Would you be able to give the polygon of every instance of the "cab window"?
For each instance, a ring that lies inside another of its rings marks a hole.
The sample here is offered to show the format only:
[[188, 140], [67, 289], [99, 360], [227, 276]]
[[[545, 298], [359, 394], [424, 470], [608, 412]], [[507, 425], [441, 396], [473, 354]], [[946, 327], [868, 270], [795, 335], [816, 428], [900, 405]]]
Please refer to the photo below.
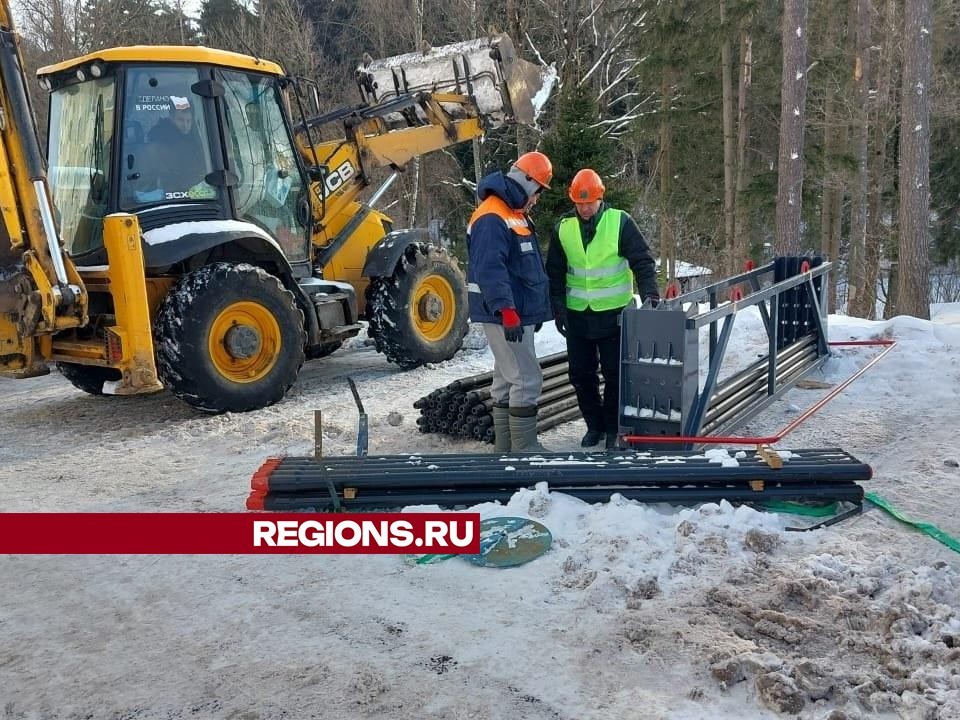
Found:
[[281, 109], [281, 97], [276, 77], [229, 71], [222, 71], [224, 89], [225, 141], [231, 171], [239, 178], [233, 188], [237, 217], [258, 224], [275, 238], [290, 262], [308, 260], [310, 241], [301, 206], [307, 201], [307, 188], [297, 165], [295, 152]]
[[113, 143], [115, 98], [113, 77], [66, 85], [52, 93], [50, 104], [48, 147], [49, 178], [53, 200], [61, 225], [61, 232], [67, 251], [74, 257], [102, 248], [102, 221], [107, 209], [111, 176], [109, 159]]
[[213, 171], [206, 119], [206, 105], [201, 97], [190, 89], [199, 81], [199, 71], [194, 68], [158, 67], [145, 66], [128, 68], [126, 78], [121, 153], [120, 205], [123, 210], [159, 203], [211, 200], [218, 197], [218, 190], [205, 179]]

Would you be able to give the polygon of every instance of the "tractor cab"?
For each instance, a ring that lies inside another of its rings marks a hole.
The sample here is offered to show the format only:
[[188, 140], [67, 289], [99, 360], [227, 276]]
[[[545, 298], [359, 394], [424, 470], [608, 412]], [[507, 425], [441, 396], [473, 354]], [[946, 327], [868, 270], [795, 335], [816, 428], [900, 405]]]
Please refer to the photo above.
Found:
[[51, 93], [48, 138], [49, 175], [66, 248], [80, 266], [107, 264], [103, 244], [103, 218], [113, 213], [135, 213], [144, 236], [146, 266], [162, 269], [209, 249], [203, 245], [222, 244], [226, 234], [260, 238], [281, 254], [297, 276], [310, 275], [310, 222], [309, 185], [294, 142], [284, 102], [282, 68], [272, 63], [228, 52], [196, 47], [131, 47], [106, 50], [40, 70], [40, 84]]

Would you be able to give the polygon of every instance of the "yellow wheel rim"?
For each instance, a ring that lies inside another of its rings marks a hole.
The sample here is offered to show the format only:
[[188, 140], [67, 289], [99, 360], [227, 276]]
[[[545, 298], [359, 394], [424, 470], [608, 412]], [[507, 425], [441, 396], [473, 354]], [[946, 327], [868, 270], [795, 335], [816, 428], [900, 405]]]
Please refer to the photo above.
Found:
[[282, 338], [278, 322], [270, 311], [258, 303], [250, 301], [241, 301], [230, 304], [220, 312], [212, 323], [208, 337], [209, 355], [217, 372], [228, 380], [238, 383], [248, 383], [258, 381], [267, 375], [274, 366], [280, 353]]
[[421, 280], [414, 290], [410, 311], [414, 327], [419, 334], [429, 341], [433, 342], [441, 340], [451, 331], [455, 320], [456, 297], [453, 287], [447, 279], [438, 275], [429, 275]]

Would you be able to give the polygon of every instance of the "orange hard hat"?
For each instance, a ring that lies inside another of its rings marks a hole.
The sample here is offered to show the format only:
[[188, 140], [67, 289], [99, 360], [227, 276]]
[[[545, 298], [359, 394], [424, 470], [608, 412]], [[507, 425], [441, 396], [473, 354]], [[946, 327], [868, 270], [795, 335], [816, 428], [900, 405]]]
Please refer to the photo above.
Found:
[[552, 163], [546, 155], [540, 152], [533, 151], [522, 154], [514, 164], [513, 168], [522, 171], [528, 177], [545, 189], [549, 189], [553, 174]]
[[593, 169], [582, 169], [574, 176], [569, 189], [569, 197], [575, 203], [590, 203], [603, 198], [605, 191], [605, 187], [599, 175]]

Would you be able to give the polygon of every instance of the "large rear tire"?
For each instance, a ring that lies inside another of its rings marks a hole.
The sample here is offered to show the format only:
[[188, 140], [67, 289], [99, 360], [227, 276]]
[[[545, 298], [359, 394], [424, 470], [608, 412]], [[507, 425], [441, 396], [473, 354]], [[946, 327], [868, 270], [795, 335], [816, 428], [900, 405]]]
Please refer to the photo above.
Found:
[[117, 381], [121, 379], [121, 373], [118, 369], [104, 367], [61, 362], [56, 363], [59, 371], [73, 386], [91, 395], [104, 395], [103, 384], [108, 381]]
[[242, 412], [262, 408], [278, 402], [293, 384], [304, 361], [305, 332], [303, 316], [292, 293], [283, 287], [279, 279], [260, 268], [247, 264], [215, 263], [201, 268], [182, 277], [163, 300], [155, 325], [158, 370], [161, 381], [178, 397], [194, 407], [211, 412]]
[[411, 369], [426, 363], [442, 362], [451, 358], [460, 348], [468, 327], [466, 282], [456, 260], [444, 249], [429, 245], [413, 244], [408, 247], [398, 263], [392, 276], [374, 278], [366, 290], [369, 335], [374, 341], [377, 350], [403, 369]]

